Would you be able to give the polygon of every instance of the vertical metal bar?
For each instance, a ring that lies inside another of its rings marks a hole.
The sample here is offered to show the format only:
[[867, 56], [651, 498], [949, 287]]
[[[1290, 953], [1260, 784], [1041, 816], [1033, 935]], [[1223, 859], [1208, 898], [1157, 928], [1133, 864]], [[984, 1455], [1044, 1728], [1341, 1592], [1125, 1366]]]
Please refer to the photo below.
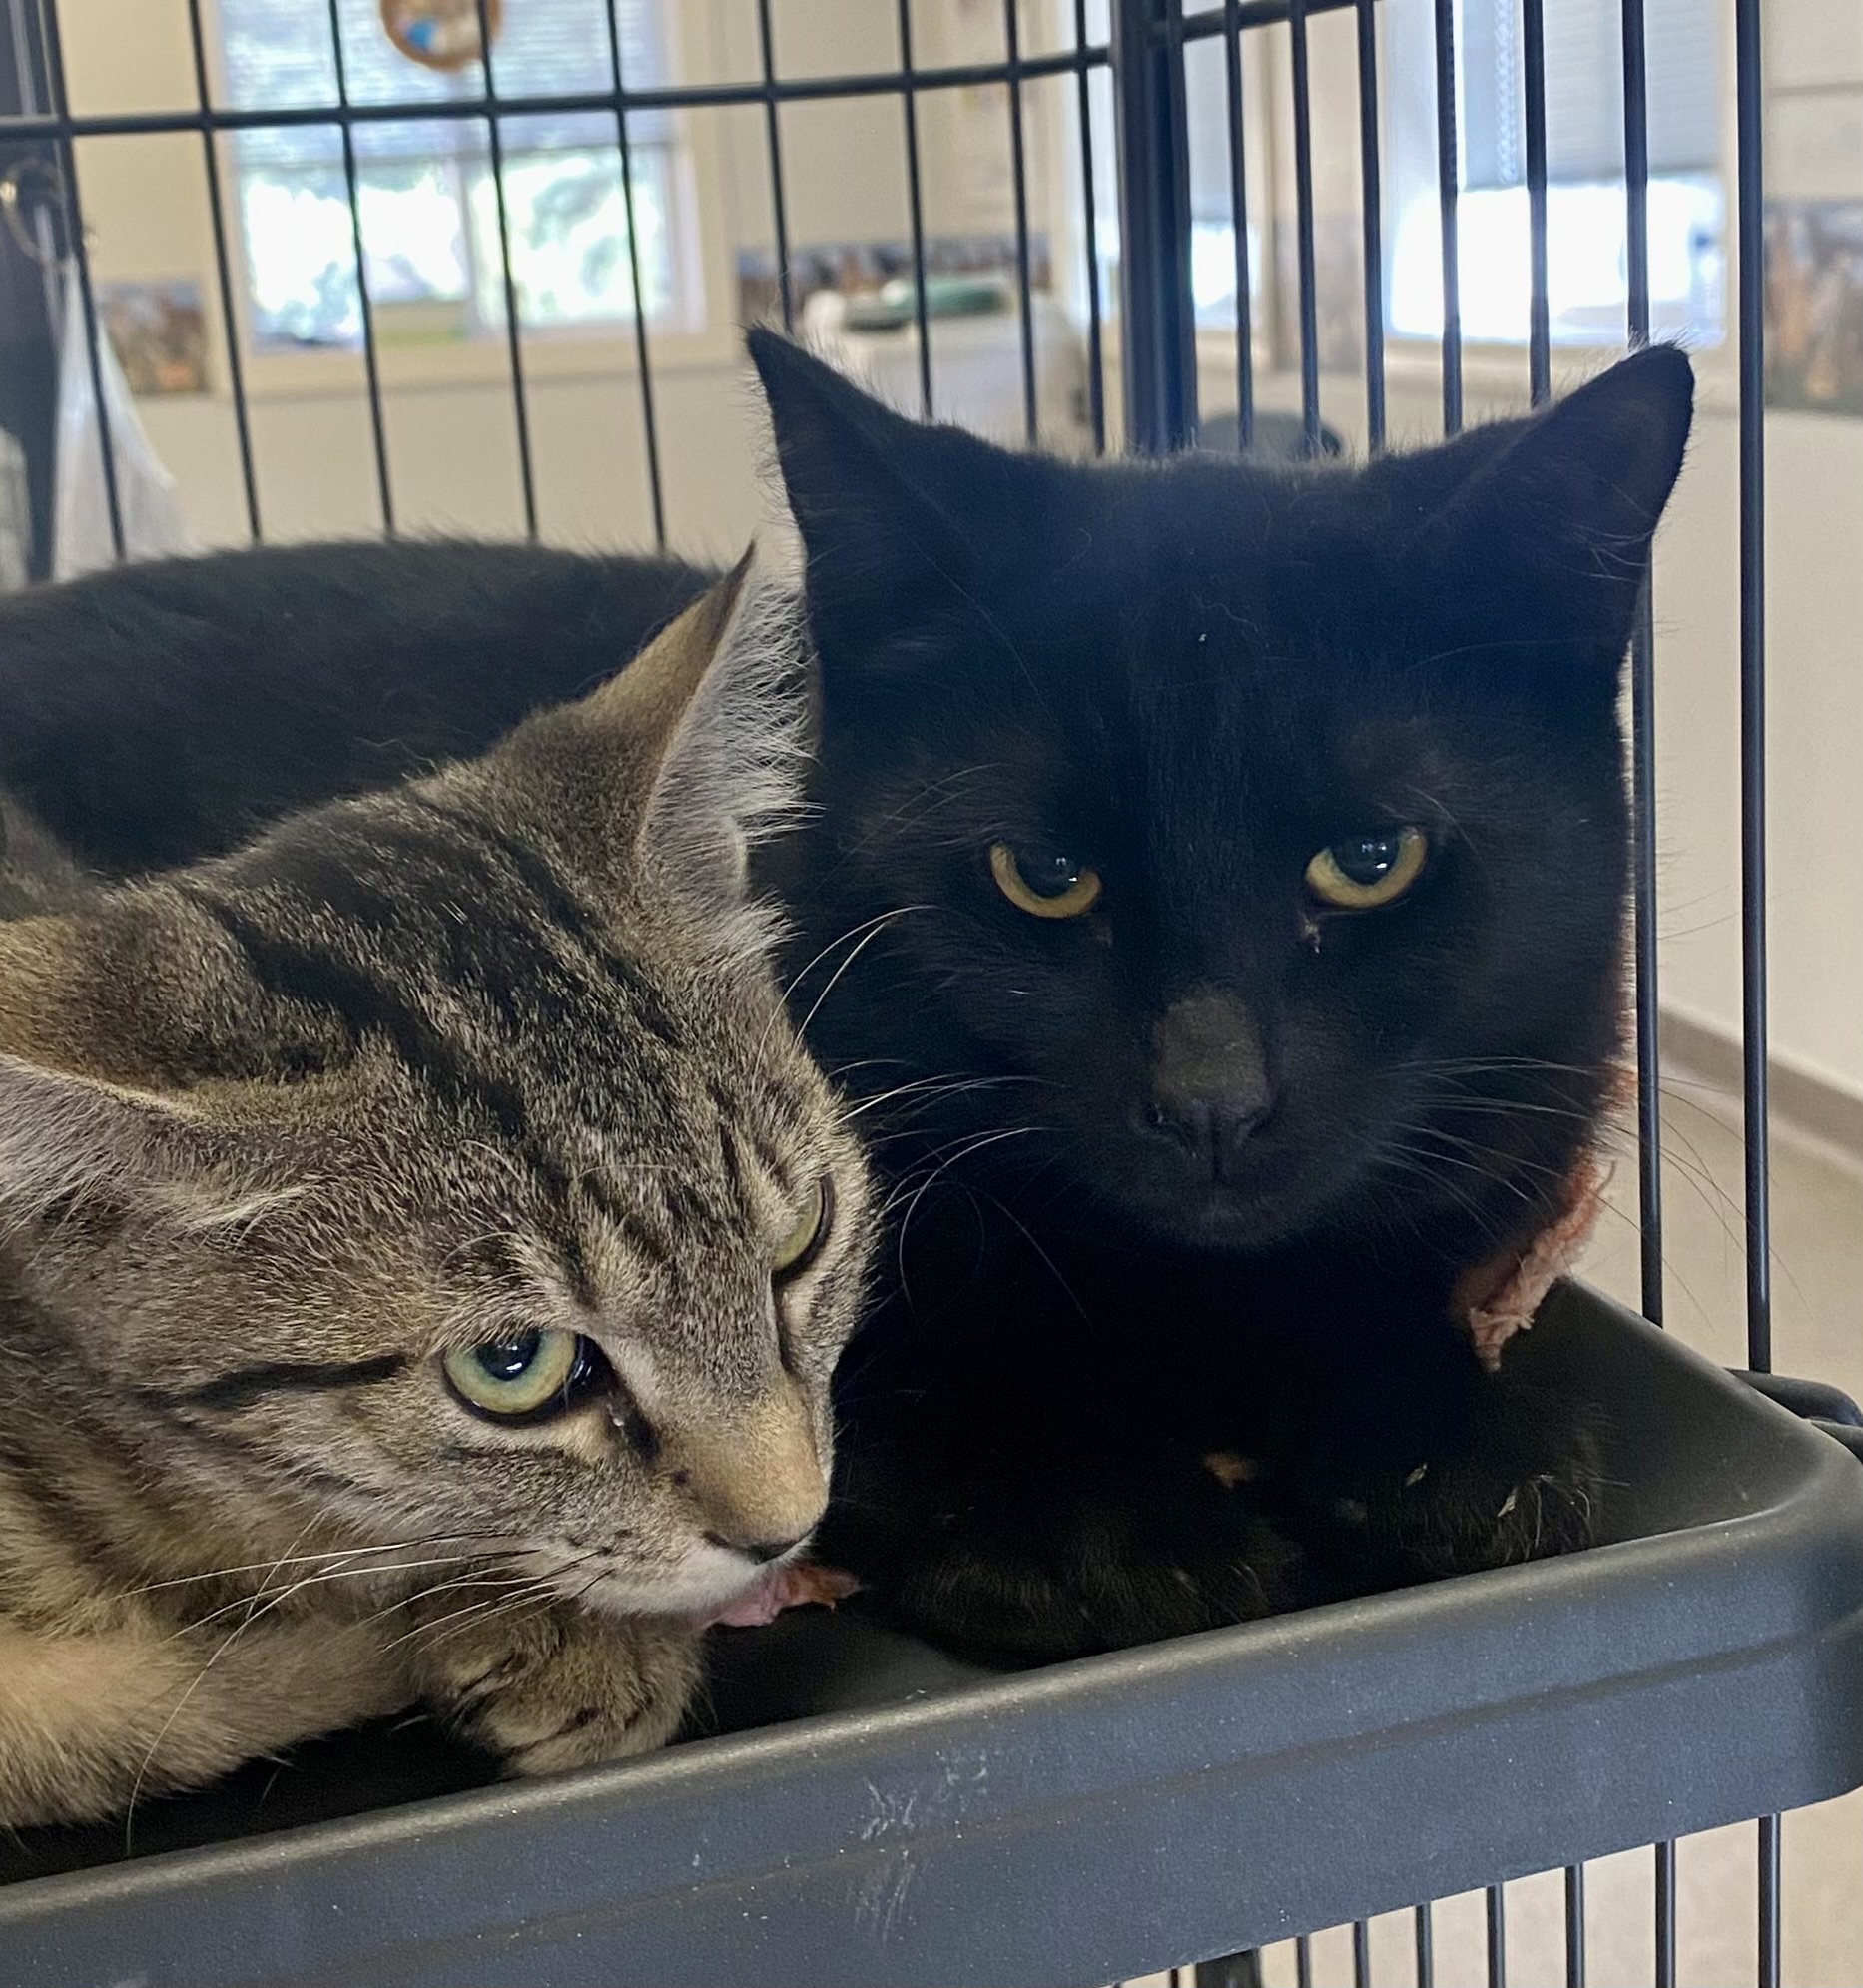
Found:
[[1621, 0], [1621, 32], [1626, 214], [1627, 327], [1632, 347], [1648, 342], [1649, 328], [1648, 235], [1647, 229], [1648, 159], [1644, 0]]
[[1458, 216], [1459, 166], [1453, 0], [1434, 0], [1439, 194], [1443, 302], [1442, 386], [1445, 433], [1453, 435], [1461, 430], [1463, 414]]
[[380, 387], [377, 344], [367, 275], [359, 205], [357, 166], [349, 107], [346, 65], [338, 0], [326, 0], [339, 111], [338, 122], [350, 223], [363, 345], [365, 384], [374, 454], [379, 505], [383, 534], [392, 537], [396, 530], [389, 472]]
[[1252, 367], [1252, 296], [1247, 214], [1248, 206], [1239, 0], [1225, 0], [1224, 48], [1228, 117], [1228, 150], [1230, 170], [1230, 200], [1234, 247], [1236, 307], [1236, 354], [1239, 450], [1246, 453], [1252, 446], [1254, 413]]
[[1654, 1925], [1655, 1988], [1676, 1988], [1676, 1857], [1674, 1841], [1663, 1841], [1653, 1846], [1654, 1870]]
[[1532, 404], [1543, 404], [1551, 395], [1548, 248], [1548, 177], [1546, 111], [1544, 0], [1522, 0], [1526, 170], [1529, 196], [1531, 272], [1529, 353]]
[[1435, 1988], [1433, 1919], [1431, 1905], [1427, 1903], [1415, 1907], [1415, 1955], [1417, 1988]]
[[1290, 34], [1296, 190], [1297, 301], [1299, 326], [1303, 444], [1306, 454], [1317, 455], [1320, 429], [1319, 398], [1319, 369], [1312, 178], [1310, 79], [1309, 75], [1306, 0], [1289, 0], [1288, 25]]
[[1761, 1819], [1758, 1826], [1758, 1882], [1757, 1975], [1758, 1988], [1781, 1988], [1781, 1935], [1780, 1912], [1781, 1870], [1781, 1818], [1776, 1814]]
[[1189, 169], [1183, 80], [1180, 0], [1112, 0], [1114, 88], [1119, 147], [1123, 367], [1128, 448], [1162, 454], [1194, 443], [1197, 421], [1193, 297], [1190, 279]]
[[[75, 262], [86, 341], [88, 366], [98, 421], [99, 453], [114, 556], [120, 562], [126, 554], [115, 448], [103, 385], [102, 352], [94, 289], [86, 243], [73, 140], [61, 135], [57, 143], [68, 253]], [[71, 117], [57, 5], [41, 8], [47, 75], [54, 114], [62, 121]], [[69, 287], [61, 288], [61, 332], [64, 313], [68, 308]]]
[[1360, 1918], [1352, 1923], [1352, 1951], [1354, 1988], [1372, 1988], [1372, 1973], [1368, 1922]]
[[478, 25], [482, 81], [487, 107], [485, 118], [492, 176], [506, 318], [506, 343], [527, 538], [534, 540], [538, 534], [536, 502], [517, 288], [512, 267], [500, 119], [498, 114], [487, 0], [474, 0]]
[[[240, 323], [236, 310], [225, 222], [216, 135], [210, 129], [202, 130], [203, 158], [227, 352], [228, 378], [232, 395], [249, 535], [256, 544], [263, 536], [241, 350]], [[198, 106], [204, 114], [211, 110], [211, 88], [200, 0], [187, 0]]]
[[[1631, 642], [1633, 864], [1640, 1268], [1642, 1309], [1653, 1324], [1663, 1322], [1663, 1244], [1658, 994], [1654, 715], [1653, 609], [1647, 585], [1638, 604]], [[1621, 23], [1626, 220], [1626, 331], [1632, 349], [1649, 342], [1647, 100], [1643, 0], [1622, 0]]]
[[1310, 1936], [1302, 1935], [1297, 1937], [1295, 1944], [1296, 1983], [1298, 1988], [1313, 1988], [1313, 1978]]
[[[1076, 69], [1078, 114], [1080, 130], [1084, 237], [1083, 247], [1086, 269], [1088, 325], [1088, 379], [1089, 411], [1096, 452], [1103, 454], [1105, 442], [1103, 360], [1098, 244], [1089, 73], [1083, 61]], [[1087, 47], [1085, 0], [1074, 0], [1075, 53], [1082, 55]]]
[[656, 548], [664, 553], [667, 542], [663, 487], [659, 455], [656, 412], [651, 373], [646, 302], [642, 282], [633, 180], [631, 144], [626, 112], [617, 0], [607, 0], [605, 7], [611, 78], [616, 102], [616, 120], [631, 286], [635, 315], [634, 333], [646, 460]]
[[1376, 454], [1384, 446], [1386, 423], [1381, 178], [1375, 0], [1356, 0], [1364, 295], [1364, 353], [1368, 446]]
[[898, 0], [898, 29], [903, 87], [901, 92], [908, 177], [909, 202], [922, 418], [930, 422], [933, 411], [926, 275], [925, 242], [912, 33], [912, 0]]
[[1766, 878], [1763, 341], [1764, 225], [1761, 156], [1760, 0], [1735, 0], [1738, 212], [1738, 338], [1739, 406], [1742, 923], [1746, 1289], [1749, 1368], [1763, 1372], [1771, 1367]]
[[1007, 84], [1012, 163], [1012, 177], [1020, 330], [1025, 438], [1031, 446], [1037, 442], [1039, 429], [1030, 278], [1025, 155], [1021, 83], [1015, 68], [1020, 59], [1017, 0], [1003, 0], [1006, 50], [1011, 70]]
[[1506, 1962], [1505, 1896], [1503, 1886], [1488, 1886], [1486, 1896], [1487, 1988], [1506, 1988], [1507, 1971]]
[[788, 229], [782, 165], [782, 155], [774, 59], [770, 0], [758, 0], [758, 21], [776, 256], [783, 325], [786, 331], [794, 331], [794, 302], [790, 264]]
[[1583, 1865], [1569, 1865], [1564, 1872], [1565, 1988], [1585, 1988], [1587, 1951], [1586, 1944], [1584, 1869]]

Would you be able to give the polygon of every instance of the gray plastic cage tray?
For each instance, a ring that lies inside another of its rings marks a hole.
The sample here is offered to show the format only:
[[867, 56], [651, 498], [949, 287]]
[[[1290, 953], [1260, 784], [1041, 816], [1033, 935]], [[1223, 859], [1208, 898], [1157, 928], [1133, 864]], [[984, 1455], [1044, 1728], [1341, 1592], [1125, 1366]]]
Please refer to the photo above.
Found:
[[[718, 1691], [730, 1721], [787, 1720], [554, 1781], [430, 1793], [472, 1772], [417, 1736], [353, 1738], [214, 1794], [163, 1805], [138, 1830], [144, 1844], [233, 1828], [248, 1838], [34, 1877], [122, 1840], [36, 1834], [8, 1850], [0, 1908], [0, 1980], [10, 1988], [296, 1984], [875, 1988], [889, 1984], [1099, 1983], [1838, 1793], [1863, 1781], [1863, 1472], [1839, 1444], [1596, 1295], [1559, 1291], [1518, 1357], [1609, 1409], [1612, 1543], [1587, 1553], [1021, 1674], [991, 1677], [895, 1637], [857, 1611], [798, 1617], [733, 1641]], [[383, 1804], [347, 1818], [280, 1828], [290, 1817]]]

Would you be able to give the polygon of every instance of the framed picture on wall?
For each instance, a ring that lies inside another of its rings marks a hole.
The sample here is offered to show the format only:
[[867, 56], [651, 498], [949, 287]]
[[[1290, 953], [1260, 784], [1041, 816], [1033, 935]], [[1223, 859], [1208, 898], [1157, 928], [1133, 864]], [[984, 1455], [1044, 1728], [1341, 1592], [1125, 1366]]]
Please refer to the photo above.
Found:
[[192, 280], [102, 284], [98, 286], [99, 308], [130, 390], [138, 396], [202, 393], [209, 388], [206, 326], [200, 285]]

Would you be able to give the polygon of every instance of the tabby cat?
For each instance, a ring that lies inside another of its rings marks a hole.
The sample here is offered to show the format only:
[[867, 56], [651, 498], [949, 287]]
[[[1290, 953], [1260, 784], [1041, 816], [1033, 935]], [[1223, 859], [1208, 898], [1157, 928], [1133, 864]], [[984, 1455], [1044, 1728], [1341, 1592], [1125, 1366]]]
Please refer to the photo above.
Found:
[[0, 1825], [96, 1817], [317, 1733], [420, 1702], [527, 1774], [659, 1745], [680, 1721], [697, 1674], [698, 1619], [739, 1598], [797, 1550], [823, 1514], [831, 1456], [830, 1377], [862, 1292], [868, 1190], [853, 1136], [789, 1028], [766, 959], [775, 924], [747, 889], [747, 848], [790, 807], [799, 702], [794, 616], [738, 569], [603, 690], [528, 721], [486, 758], [286, 822], [246, 851], [0, 928]]
[[[1545, 1225], [1604, 1111], [1618, 1053], [1628, 837], [1617, 699], [1630, 624], [1691, 421], [1692, 372], [1676, 349], [1643, 350], [1546, 410], [1362, 465], [1269, 466], [1227, 457], [1065, 464], [898, 418], [793, 345], [754, 332], [785, 484], [807, 551], [806, 602], [819, 668], [820, 737], [807, 826], [770, 848], [767, 874], [793, 913], [792, 1008], [873, 1129], [896, 1217], [877, 1311], [839, 1377], [841, 1491], [822, 1543], [932, 1634], [1014, 1657], [1064, 1656], [1576, 1544], [1591, 1536], [1599, 1487], [1589, 1417], [1538, 1401], [1512, 1360], [1485, 1374], [1456, 1315], [1465, 1275]], [[511, 704], [558, 693], [597, 628], [626, 620], [638, 568], [536, 551], [472, 596], [488, 634], [458, 642], [431, 604], [457, 547], [254, 554], [125, 573], [38, 598], [29, 635], [0, 611], [0, 770], [94, 861], [139, 862], [170, 830], [208, 843], [318, 778], [351, 779], [352, 755], [310, 768], [270, 731], [273, 687], [336, 731], [360, 670], [331, 578], [352, 557], [374, 589], [355, 617], [369, 672], [360, 731], [411, 757], [423, 740], [379, 715], [458, 702], [488, 717], [487, 674]], [[172, 631], [125, 686], [99, 626], [135, 627], [140, 608]], [[255, 689], [206, 711], [185, 700], [205, 656]], [[60, 784], [99, 745], [135, 796]], [[253, 606], [293, 603], [276, 662]], [[215, 759], [206, 781], [187, 765], [195, 725]]]

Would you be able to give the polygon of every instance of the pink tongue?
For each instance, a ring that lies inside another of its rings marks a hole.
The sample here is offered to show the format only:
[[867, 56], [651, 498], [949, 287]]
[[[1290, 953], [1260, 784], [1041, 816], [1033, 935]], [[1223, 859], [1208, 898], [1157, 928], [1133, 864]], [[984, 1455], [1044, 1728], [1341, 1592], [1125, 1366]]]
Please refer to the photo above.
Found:
[[748, 1592], [716, 1614], [701, 1619], [696, 1626], [764, 1627], [789, 1608], [808, 1606], [832, 1606], [857, 1590], [859, 1583], [846, 1573], [799, 1561], [770, 1568]]

